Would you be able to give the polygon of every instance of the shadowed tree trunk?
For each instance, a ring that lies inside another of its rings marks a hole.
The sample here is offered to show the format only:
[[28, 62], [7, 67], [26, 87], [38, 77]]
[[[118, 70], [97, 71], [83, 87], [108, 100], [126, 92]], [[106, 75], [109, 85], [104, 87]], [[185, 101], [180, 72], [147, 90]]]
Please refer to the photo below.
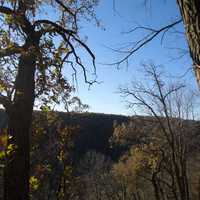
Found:
[[26, 41], [27, 51], [22, 53], [19, 59], [18, 68], [18, 73], [16, 78], [15, 87], [15, 93], [13, 102], [11, 106], [6, 111], [8, 115], [9, 120], [8, 125], [8, 133], [12, 136], [8, 144], [13, 144], [16, 148], [12, 154], [8, 156], [6, 165], [5, 170], [5, 175], [4, 200], [29, 200], [29, 173], [30, 163], [29, 161], [30, 157], [29, 155], [30, 151], [29, 136], [32, 118], [32, 113], [34, 102], [35, 96], [34, 92], [35, 88], [35, 81], [34, 79], [36, 67], [36, 49], [40, 40], [32, 35], [29, 36]]
[[154, 190], [155, 199], [157, 200], [161, 200], [160, 195], [158, 183], [156, 179], [156, 172], [154, 172], [152, 176], [152, 182]]
[[[86, 51], [91, 58], [95, 71], [95, 56], [86, 44], [79, 39], [78, 31], [79, 27], [77, 23], [79, 21], [77, 17], [84, 18], [88, 15], [88, 19], [96, 19], [93, 8], [97, 5], [97, 1], [64, 1], [58, 0], [46, 1], [36, 0], [32, 1], [24, 0], [9, 0], [5, 1], [1, 1], [0, 7], [1, 21], [0, 31], [1, 33], [0, 42], [2, 46], [0, 49], [0, 63], [2, 67], [3, 74], [8, 72], [9, 78], [1, 76], [1, 82], [4, 88], [0, 92], [0, 104], [4, 106], [8, 117], [8, 133], [13, 137], [9, 138], [8, 145], [15, 147], [15, 151], [6, 156], [4, 195], [4, 200], [29, 200], [29, 168], [30, 150], [29, 139], [35, 95], [35, 80], [37, 80], [38, 96], [45, 95], [43, 102], [53, 102], [58, 103], [69, 98], [72, 88], [63, 74], [62, 67], [66, 64], [70, 64], [76, 75], [75, 64], [80, 67], [83, 71], [85, 82], [91, 84], [97, 81], [87, 81], [87, 72], [79, 54], [75, 48], [78, 44]], [[41, 15], [40, 11], [51, 8], [55, 9], [57, 18], [51, 19], [52, 12]], [[45, 79], [48, 76], [51, 84], [46, 84]], [[48, 93], [51, 97], [53, 93], [55, 98], [49, 98]], [[49, 71], [48, 75], [44, 73], [47, 69]], [[47, 86], [48, 92], [43, 94]], [[43, 43], [39, 43], [41, 37]], [[40, 81], [42, 76], [44, 81]], [[38, 73], [35, 73], [37, 67]]]
[[198, 0], [177, 0], [180, 10], [183, 20], [185, 26], [185, 30], [188, 43], [190, 51], [190, 54], [192, 58], [193, 62], [193, 63], [195, 74], [200, 88], [200, 1]]

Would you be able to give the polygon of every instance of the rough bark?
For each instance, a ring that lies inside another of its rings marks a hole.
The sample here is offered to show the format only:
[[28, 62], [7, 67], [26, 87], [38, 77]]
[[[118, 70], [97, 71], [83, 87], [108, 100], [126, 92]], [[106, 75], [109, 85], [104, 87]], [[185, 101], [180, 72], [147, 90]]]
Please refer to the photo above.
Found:
[[36, 67], [36, 59], [35, 50], [39, 41], [32, 35], [29, 36], [26, 41], [27, 51], [22, 53], [19, 59], [18, 68], [18, 73], [16, 78], [15, 87], [15, 93], [13, 102], [9, 109], [6, 110], [9, 118], [8, 131], [12, 137], [9, 141], [9, 144], [12, 144], [16, 146], [14, 153], [7, 157], [7, 161], [5, 169], [4, 200], [29, 200], [29, 175], [30, 161], [29, 163], [30, 155], [29, 157], [30, 149], [29, 140], [31, 123], [32, 119], [32, 114], [35, 96], [34, 92], [35, 88], [35, 83], [34, 78]]
[[198, 82], [199, 88], [200, 86], [200, 1], [198, 0], [177, 0], [180, 10], [183, 20], [185, 27], [185, 31], [189, 47], [191, 57], [192, 57], [195, 74]]
[[152, 182], [154, 190], [155, 199], [157, 200], [161, 200], [160, 196], [159, 193], [160, 195], [159, 188], [156, 178], [156, 173], [153, 173], [152, 178]]

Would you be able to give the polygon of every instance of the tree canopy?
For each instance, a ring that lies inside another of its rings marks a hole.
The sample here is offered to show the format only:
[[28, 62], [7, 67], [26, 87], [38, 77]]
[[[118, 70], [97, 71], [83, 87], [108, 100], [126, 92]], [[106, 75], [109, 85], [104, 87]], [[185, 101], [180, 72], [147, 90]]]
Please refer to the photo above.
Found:
[[78, 47], [82, 48], [91, 59], [91, 63], [95, 73], [95, 57], [91, 50], [79, 36], [79, 26], [81, 20], [96, 20], [94, 9], [99, 0], [47, 0], [43, 1], [37, 0], [2, 0], [0, 3], [0, 90], [0, 103], [5, 107], [8, 118], [8, 134], [9, 136], [8, 145], [16, 147], [14, 152], [7, 159], [5, 170], [4, 199], [9, 200], [9, 199], [24, 200], [29, 199], [29, 183], [30, 153], [29, 137], [32, 120], [32, 114], [36, 97], [41, 102], [44, 107], [50, 104], [63, 102], [66, 107], [75, 102], [81, 103], [76, 97], [69, 101], [70, 95], [73, 89], [66, 77], [67, 73], [64, 73], [64, 67], [69, 66], [72, 70], [75, 77], [77, 73], [77, 67], [81, 68], [86, 83], [91, 84], [96, 80], [88, 81], [85, 64], [82, 61]]
[[[8, 106], [8, 103], [11, 102], [14, 94], [16, 81], [15, 80], [18, 70], [19, 59], [20, 55], [26, 54], [29, 48], [35, 59], [36, 64], [35, 89], [35, 96], [44, 102], [49, 101], [58, 103], [62, 100], [66, 101], [70, 92], [73, 90], [63, 73], [63, 67], [67, 65], [72, 68], [74, 75], [76, 75], [76, 68], [77, 64], [83, 71], [85, 80], [89, 84], [93, 83], [87, 79], [86, 70], [76, 47], [82, 47], [88, 54], [91, 58], [94, 69], [95, 71], [95, 56], [86, 44], [81, 39], [79, 36], [79, 23], [81, 19], [85, 19], [89, 20], [95, 18], [94, 7], [99, 2], [96, 0], [92, 1], [86, 0], [76, 1], [78, 0], [71, 0], [61, 1], [57, 0], [53, 1], [33, 1], [35, 0], [27, 1], [20, 0], [4, 1], [2, 0], [0, 8], [1, 17], [0, 42], [0, 58], [1, 98], [1, 102], [4, 106]], [[33, 43], [38, 43], [35, 49]], [[51, 14], [55, 17], [52, 19]], [[7, 98], [3, 97], [4, 94]]]

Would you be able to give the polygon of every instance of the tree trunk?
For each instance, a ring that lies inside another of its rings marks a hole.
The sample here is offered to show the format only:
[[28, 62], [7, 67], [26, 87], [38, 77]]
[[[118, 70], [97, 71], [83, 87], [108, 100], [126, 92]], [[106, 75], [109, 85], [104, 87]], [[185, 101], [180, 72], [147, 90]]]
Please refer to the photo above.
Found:
[[198, 0], [177, 0], [180, 10], [183, 20], [185, 26], [185, 30], [188, 43], [190, 51], [190, 54], [192, 58], [193, 62], [193, 63], [195, 74], [200, 88], [200, 1]]
[[7, 156], [6, 166], [5, 169], [4, 200], [29, 200], [29, 184], [30, 152], [30, 146], [29, 142], [30, 130], [32, 118], [32, 114], [35, 96], [34, 92], [35, 88], [35, 83], [34, 79], [36, 67], [36, 56], [34, 52], [35, 46], [36, 43], [38, 44], [39, 40], [36, 42], [34, 38], [35, 37], [28, 37], [26, 43], [27, 47], [27, 51], [22, 53], [19, 58], [18, 69], [18, 73], [16, 78], [15, 87], [15, 93], [14, 97], [13, 102], [10, 108], [6, 110], [9, 119], [8, 126], [8, 133], [13, 137], [9, 141], [8, 145], [14, 145], [16, 148], [12, 154]]
[[159, 188], [156, 178], [156, 173], [154, 172], [152, 176], [152, 182], [154, 190], [155, 199], [157, 200], [161, 200], [160, 195]]

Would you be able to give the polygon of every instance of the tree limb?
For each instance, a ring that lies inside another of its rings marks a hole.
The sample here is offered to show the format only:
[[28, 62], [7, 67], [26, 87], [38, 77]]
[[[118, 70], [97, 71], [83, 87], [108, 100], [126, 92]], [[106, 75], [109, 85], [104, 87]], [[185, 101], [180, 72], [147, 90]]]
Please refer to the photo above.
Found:
[[[89, 84], [90, 85], [91, 85], [96, 82], [96, 80], [92, 81], [88, 81], [85, 67], [84, 66], [82, 63], [80, 58], [77, 54], [73, 46], [70, 42], [69, 40], [68, 43], [72, 51], [73, 56], [74, 55], [76, 63], [81, 67], [84, 75], [85, 82]], [[95, 64], [95, 60], [94, 62], [95, 57], [93, 57], [93, 65], [96, 70]]]
[[[171, 28], [178, 24], [182, 22], [182, 19], [180, 19], [159, 29], [158, 30], [147, 27], [137, 27], [133, 29], [130, 31], [128, 32], [133, 32], [138, 29], [143, 29], [149, 31], [150, 31], [150, 33], [146, 35], [140, 40], [135, 43], [130, 50], [122, 52], [128, 54], [120, 60], [116, 62], [109, 64], [112, 65], [119, 65], [127, 61], [134, 53], [138, 51], [142, 48], [147, 44], [149, 43], [156, 37], [161, 33], [164, 32], [164, 34]], [[119, 51], [120, 53], [120, 50]]]
[[29, 33], [34, 31], [33, 28], [33, 27], [25, 15], [26, 14], [21, 13], [20, 10], [18, 11], [13, 10], [10, 8], [4, 6], [0, 6], [0, 13], [7, 14], [7, 15], [11, 15], [16, 19], [14, 20], [18, 23], [15, 24], [19, 24], [21, 29], [25, 32], [23, 33], [29, 34]]
[[0, 49], [0, 58], [13, 55], [16, 54], [18, 54], [22, 52], [23, 51], [23, 47], [17, 46], [11, 46], [13, 47], [9, 47], [5, 49]]
[[67, 12], [72, 16], [75, 17], [76, 14], [71, 11], [68, 7], [64, 5], [64, 3], [59, 0], [55, 0], [55, 2], [56, 2]]
[[4, 6], [0, 6], [0, 13], [11, 15], [15, 14], [15, 11], [9, 8]]
[[64, 28], [65, 27], [61, 26], [58, 24], [49, 20], [45, 20], [47, 19], [43, 20], [39, 20], [35, 21], [35, 23], [33, 25], [34, 27], [39, 26], [45, 25], [49, 25], [50, 27], [42, 29], [38, 32], [41, 32], [41, 34], [45, 34], [51, 32], [63, 32], [70, 35], [75, 34], [76, 34], [76, 32], [72, 30]]
[[[51, 26], [40, 30], [39, 32], [42, 34], [51, 33], [53, 32], [59, 34], [70, 48], [71, 48], [70, 54], [72, 54], [75, 58], [76, 63], [82, 68], [84, 75], [85, 82], [90, 84], [90, 85], [97, 81], [92, 81], [92, 82], [87, 80], [85, 67], [83, 65], [80, 58], [77, 54], [74, 47], [70, 41], [70, 37], [74, 39], [78, 44], [82, 46], [91, 57], [92, 58], [92, 62], [96, 75], [95, 57], [95, 56], [88, 46], [83, 42], [76, 36], [76, 31], [70, 30], [63, 27], [56, 23], [49, 20], [36, 20], [33, 26], [38, 26], [47, 25]], [[66, 60], [66, 57], [65, 58]]]
[[77, 12], [81, 9], [78, 9], [74, 12], [71, 11], [68, 7], [64, 5], [64, 3], [59, 0], [55, 0], [64, 10], [66, 12], [70, 15], [72, 16], [73, 20], [74, 20], [73, 25], [75, 25], [75, 29], [78, 30], [77, 23]]

